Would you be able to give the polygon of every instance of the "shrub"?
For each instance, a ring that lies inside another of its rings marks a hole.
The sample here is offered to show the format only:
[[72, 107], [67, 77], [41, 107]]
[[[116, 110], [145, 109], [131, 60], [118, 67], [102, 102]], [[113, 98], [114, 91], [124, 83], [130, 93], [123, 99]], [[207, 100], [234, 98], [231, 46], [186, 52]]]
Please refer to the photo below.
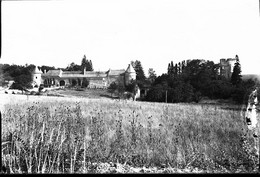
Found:
[[89, 81], [85, 78], [83, 78], [82, 84], [82, 88], [87, 88], [89, 84]]

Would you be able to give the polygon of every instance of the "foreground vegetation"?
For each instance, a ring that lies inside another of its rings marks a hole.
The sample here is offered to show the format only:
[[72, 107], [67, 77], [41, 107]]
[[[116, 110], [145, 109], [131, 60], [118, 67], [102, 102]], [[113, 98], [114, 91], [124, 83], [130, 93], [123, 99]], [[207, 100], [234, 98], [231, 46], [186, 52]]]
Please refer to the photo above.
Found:
[[251, 147], [252, 139], [243, 136], [246, 130], [243, 120], [244, 112], [240, 106], [235, 106], [187, 104], [172, 104], [103, 100], [72, 99], [54, 98], [45, 100], [43, 96], [40, 101], [25, 101], [6, 104], [2, 116], [2, 164], [9, 169], [11, 173], [76, 173], [99, 172], [97, 164], [123, 164], [136, 167], [191, 169], [198, 169], [207, 172], [257, 172], [258, 159], [254, 157]]

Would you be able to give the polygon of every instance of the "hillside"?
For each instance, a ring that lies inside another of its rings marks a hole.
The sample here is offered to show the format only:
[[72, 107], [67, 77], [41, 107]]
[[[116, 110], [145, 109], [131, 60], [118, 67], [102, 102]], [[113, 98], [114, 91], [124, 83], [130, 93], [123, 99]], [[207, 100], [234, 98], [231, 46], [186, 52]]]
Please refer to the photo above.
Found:
[[258, 80], [256, 81], [260, 82], [260, 75], [254, 74], [244, 74], [246, 75], [242, 75], [242, 80], [246, 81], [247, 80], [251, 79], [254, 80]]

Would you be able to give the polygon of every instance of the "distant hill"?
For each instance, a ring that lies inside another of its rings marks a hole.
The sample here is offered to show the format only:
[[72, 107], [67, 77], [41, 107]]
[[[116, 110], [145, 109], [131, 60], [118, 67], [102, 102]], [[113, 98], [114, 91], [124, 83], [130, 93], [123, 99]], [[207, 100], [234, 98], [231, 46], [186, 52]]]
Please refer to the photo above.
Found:
[[260, 83], [260, 75], [254, 74], [244, 74], [246, 75], [242, 75], [242, 80], [246, 81], [247, 80], [251, 79]]

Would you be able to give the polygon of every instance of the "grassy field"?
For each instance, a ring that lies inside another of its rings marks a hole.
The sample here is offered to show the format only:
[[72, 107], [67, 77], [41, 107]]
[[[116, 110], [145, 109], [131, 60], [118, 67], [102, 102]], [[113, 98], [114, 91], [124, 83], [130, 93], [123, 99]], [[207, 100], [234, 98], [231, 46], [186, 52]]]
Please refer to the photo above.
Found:
[[95, 99], [93, 98], [99, 98], [97, 99], [103, 98], [107, 98], [111, 97], [111, 94], [106, 91], [108, 90], [103, 90], [99, 89], [101, 90], [96, 89], [98, 90], [90, 89], [84, 89], [80, 88], [79, 90], [75, 89], [61, 89], [55, 90], [52, 92], [57, 93], [63, 95], [67, 96], [65, 97], [71, 97], [69, 96], [76, 97], [91, 98]]
[[243, 136], [247, 128], [243, 121], [244, 112], [241, 106], [194, 104], [172, 104], [141, 102], [123, 101], [104, 99], [95, 99], [15, 95], [1, 95], [1, 100], [6, 100], [2, 106], [2, 163], [13, 173], [78, 173], [97, 172], [97, 169], [93, 169], [90, 164], [97, 163], [114, 163], [125, 164], [135, 167], [148, 167], [187, 169], [199, 169], [205, 172], [256, 172], [258, 165], [258, 159], [252, 155], [252, 139]]

